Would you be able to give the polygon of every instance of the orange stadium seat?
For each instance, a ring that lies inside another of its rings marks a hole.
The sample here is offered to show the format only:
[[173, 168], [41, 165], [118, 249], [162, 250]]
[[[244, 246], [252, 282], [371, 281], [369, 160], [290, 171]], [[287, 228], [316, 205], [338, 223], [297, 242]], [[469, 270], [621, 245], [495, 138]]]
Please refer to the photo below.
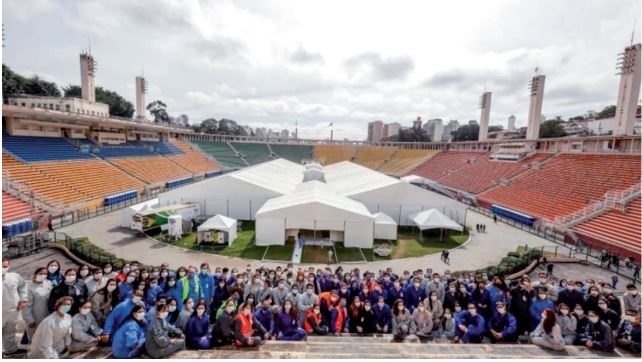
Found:
[[410, 174], [414, 174], [432, 180], [438, 180], [443, 177], [447, 176], [455, 171], [459, 168], [473, 162], [482, 156], [487, 155], [487, 153], [477, 152], [449, 151], [443, 151], [433, 157], [424, 163], [407, 173]]
[[31, 217], [31, 208], [29, 204], [18, 198], [6, 192], [2, 192], [2, 223], [4, 224], [11, 221]]
[[399, 149], [394, 153], [393, 153], [389, 159], [384, 161], [384, 162], [380, 167], [378, 171], [392, 175], [399, 176], [403, 175], [430, 159], [440, 152], [439, 150], [404, 149]]
[[352, 161], [357, 151], [357, 147], [355, 146], [324, 145], [316, 145], [314, 148], [314, 158], [318, 161], [325, 165], [328, 165], [344, 161]]
[[153, 184], [186, 177], [192, 176], [191, 172], [166, 158], [161, 156], [153, 156], [149, 157], [112, 158], [111, 157], [108, 161], [126, 172], [143, 181], [149, 184]]
[[354, 162], [363, 166], [376, 170], [390, 157], [393, 155], [397, 148], [387, 147], [359, 147], [357, 150]]
[[171, 160], [187, 170], [195, 174], [203, 174], [207, 172], [216, 171], [220, 170], [221, 166], [215, 162], [210, 160], [198, 151], [193, 150], [189, 144], [180, 140], [173, 140], [170, 142], [184, 153], [181, 155], [166, 156]]

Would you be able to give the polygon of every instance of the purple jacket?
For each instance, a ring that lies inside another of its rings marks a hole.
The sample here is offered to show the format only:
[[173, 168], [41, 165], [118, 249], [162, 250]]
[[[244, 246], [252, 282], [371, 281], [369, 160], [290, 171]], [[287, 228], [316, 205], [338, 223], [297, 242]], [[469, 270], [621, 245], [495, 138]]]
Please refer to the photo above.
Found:
[[276, 335], [280, 332], [286, 335], [296, 332], [296, 329], [299, 327], [296, 319], [293, 319], [289, 314], [284, 312], [280, 312], [275, 318], [274, 323], [274, 328]]

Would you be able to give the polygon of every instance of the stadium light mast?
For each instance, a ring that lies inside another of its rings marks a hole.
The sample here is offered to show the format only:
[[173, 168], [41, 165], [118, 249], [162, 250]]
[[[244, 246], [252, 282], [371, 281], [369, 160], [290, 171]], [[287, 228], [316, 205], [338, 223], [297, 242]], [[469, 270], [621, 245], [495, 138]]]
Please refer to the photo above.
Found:
[[[613, 136], [632, 135], [634, 130], [634, 122], [636, 115], [636, 110], [640, 92], [641, 78], [641, 72], [640, 68], [641, 62], [641, 44], [637, 43], [626, 47], [623, 53], [619, 53], [617, 66], [619, 72], [615, 75], [620, 75], [620, 79], [615, 116], [615, 128], [613, 132]], [[633, 42], [634, 35], [630, 38]]]
[[543, 99], [545, 80], [546, 76], [539, 74], [539, 67], [535, 67], [535, 74], [529, 84], [530, 96], [530, 103], [529, 108], [527, 130], [526, 139], [531, 140], [535, 140], [539, 138], [539, 131], [541, 119], [541, 114]]
[[489, 116], [490, 112], [492, 92], [485, 91], [480, 98], [480, 102], [481, 114], [478, 141], [486, 141], [488, 138]]

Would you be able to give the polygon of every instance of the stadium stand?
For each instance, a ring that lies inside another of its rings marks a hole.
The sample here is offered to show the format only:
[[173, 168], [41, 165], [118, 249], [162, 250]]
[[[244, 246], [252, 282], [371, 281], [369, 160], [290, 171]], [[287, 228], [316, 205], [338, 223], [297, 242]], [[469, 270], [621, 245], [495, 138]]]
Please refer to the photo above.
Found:
[[327, 165], [344, 161], [352, 161], [357, 151], [357, 146], [348, 146], [326, 145], [316, 145], [314, 149], [314, 159], [318, 161], [322, 164]]
[[279, 157], [294, 162], [301, 164], [303, 160], [308, 160], [313, 158], [314, 151], [312, 146], [304, 145], [273, 144], [270, 144], [270, 148], [272, 149], [273, 153]]
[[183, 153], [182, 150], [171, 143], [167, 142], [141, 142], [136, 143], [144, 147], [153, 147], [156, 153], [167, 156], [168, 155], [178, 155]]
[[270, 150], [265, 143], [234, 142], [229, 142], [232, 148], [241, 154], [243, 158], [247, 161], [249, 165], [252, 165], [264, 162], [270, 160]]
[[388, 159], [383, 162], [378, 171], [396, 176], [399, 176], [403, 175], [410, 170], [415, 168], [424, 162], [425, 162], [440, 152], [435, 150], [399, 149]]
[[192, 176], [190, 172], [164, 157], [160, 156], [153, 156], [151, 157], [121, 158], [110, 158], [109, 162], [115, 165], [120, 169], [146, 183], [151, 184], [189, 177]]
[[231, 149], [227, 142], [219, 142], [196, 140], [192, 140], [191, 142], [200, 148], [204, 152], [212, 156], [219, 163], [229, 168], [235, 168], [248, 166], [236, 153], [233, 149]]
[[103, 145], [97, 146], [94, 149], [95, 154], [103, 158], [133, 157], [142, 157], [158, 155], [153, 151], [152, 147], [142, 145], [142, 144], [134, 142], [128, 142], [123, 144], [117, 145]]
[[573, 227], [572, 230], [583, 238], [592, 240], [595, 246], [595, 241], [602, 242], [601, 244], [618, 247], [629, 252], [639, 253], [640, 249], [640, 241], [642, 237], [641, 226], [640, 222], [641, 216], [641, 199], [637, 198], [626, 205], [625, 212], [618, 210], [611, 210], [601, 215], [584, 222]]
[[376, 170], [380, 168], [382, 164], [394, 154], [397, 148], [385, 147], [358, 147], [355, 157], [354, 162], [366, 167]]
[[8, 171], [8, 175], [12, 181], [20, 182], [34, 192], [34, 196], [44, 202], [50, 203], [71, 204], [83, 200], [86, 196], [50, 177], [47, 174], [28, 164], [24, 164], [6, 153], [3, 152], [2, 167], [3, 165], [3, 178]]
[[31, 217], [31, 212], [30, 205], [18, 198], [6, 192], [2, 192], [2, 224], [6, 224], [8, 222], [20, 219], [29, 218]]
[[491, 160], [488, 154], [482, 155], [470, 163], [465, 164], [451, 173], [436, 180], [441, 184], [453, 188], [475, 194], [480, 193], [498, 184], [503, 179], [512, 177], [530, 168], [532, 164], [539, 163], [552, 156], [552, 154], [542, 153], [538, 153], [533, 156], [519, 162], [503, 161], [497, 161]]
[[473, 162], [483, 156], [488, 156], [488, 153], [478, 152], [448, 151], [445, 151], [439, 153], [411, 171], [407, 172], [409, 174], [414, 174], [432, 180], [437, 180], [454, 172], [461, 167]]
[[552, 220], [557, 216], [567, 215], [585, 206], [591, 201], [600, 199], [607, 191], [624, 189], [640, 182], [640, 156], [636, 155], [559, 154], [547, 162], [541, 168], [534, 168], [524, 172], [515, 178], [507, 185], [501, 185], [482, 193], [478, 197], [478, 202], [482, 205], [487, 207], [491, 204], [498, 204], [537, 217]]
[[202, 174], [220, 170], [221, 166], [215, 162], [211, 161], [199, 152], [193, 149], [187, 142], [179, 140], [172, 140], [172, 145], [183, 153], [183, 154], [166, 156], [166, 157], [192, 173], [197, 174]]
[[16, 136], [12, 136], [3, 132], [2, 141], [2, 147], [13, 155], [26, 162], [59, 161], [67, 160], [90, 159], [94, 157], [90, 154], [79, 152], [74, 145], [63, 138], [40, 137]]

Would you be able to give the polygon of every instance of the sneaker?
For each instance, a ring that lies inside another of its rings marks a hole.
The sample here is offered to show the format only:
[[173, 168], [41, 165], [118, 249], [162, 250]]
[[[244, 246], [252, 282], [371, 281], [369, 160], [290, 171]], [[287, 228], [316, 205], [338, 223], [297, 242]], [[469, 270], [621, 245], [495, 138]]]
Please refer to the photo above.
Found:
[[26, 349], [18, 349], [12, 352], [7, 353], [3, 353], [3, 357], [11, 357], [20, 355], [25, 354], [28, 352]]

